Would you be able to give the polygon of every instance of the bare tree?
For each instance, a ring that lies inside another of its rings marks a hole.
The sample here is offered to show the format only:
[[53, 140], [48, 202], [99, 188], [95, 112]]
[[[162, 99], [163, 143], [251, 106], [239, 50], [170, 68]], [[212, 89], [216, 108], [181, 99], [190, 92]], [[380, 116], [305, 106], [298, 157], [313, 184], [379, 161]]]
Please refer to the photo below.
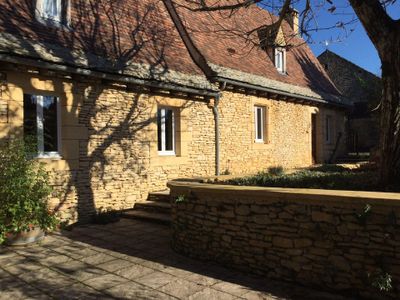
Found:
[[[265, 8], [278, 16], [273, 22], [254, 29], [241, 35], [248, 40], [251, 33], [260, 29], [277, 30], [292, 6], [302, 4], [304, 8], [300, 11], [301, 21], [299, 25], [302, 36], [307, 40], [311, 40], [313, 31], [323, 30], [342, 29], [348, 34], [354, 30], [348, 26], [360, 21], [377, 51], [382, 65], [382, 96], [380, 104], [380, 159], [379, 164], [381, 184], [385, 186], [394, 182], [400, 175], [400, 20], [394, 20], [387, 11], [391, 5], [397, 5], [397, 0], [351, 0], [347, 2], [331, 0], [318, 1], [304, 0], [220, 0], [176, 0], [176, 5], [193, 11], [204, 12], [226, 11], [233, 14], [239, 10], [254, 5]], [[320, 26], [317, 17], [323, 8], [330, 13], [340, 16], [339, 20], [330, 26]], [[343, 12], [346, 6], [354, 11]]]

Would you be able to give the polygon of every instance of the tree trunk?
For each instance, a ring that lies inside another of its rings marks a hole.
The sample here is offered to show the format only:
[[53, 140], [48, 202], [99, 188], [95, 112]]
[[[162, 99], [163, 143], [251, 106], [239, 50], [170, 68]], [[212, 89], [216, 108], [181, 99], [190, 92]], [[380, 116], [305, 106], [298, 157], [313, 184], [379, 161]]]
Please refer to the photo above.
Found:
[[394, 183], [395, 181], [400, 179], [400, 61], [399, 44], [392, 40], [391, 50], [386, 55], [388, 58], [382, 61], [382, 85], [383, 89], [380, 116], [381, 119], [380, 124], [381, 139], [380, 140], [380, 181], [383, 186]]

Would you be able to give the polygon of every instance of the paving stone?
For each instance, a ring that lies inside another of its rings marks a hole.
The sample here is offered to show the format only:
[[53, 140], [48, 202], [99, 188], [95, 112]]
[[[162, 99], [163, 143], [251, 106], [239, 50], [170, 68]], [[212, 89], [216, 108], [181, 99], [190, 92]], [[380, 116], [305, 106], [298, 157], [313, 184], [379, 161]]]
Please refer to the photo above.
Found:
[[59, 265], [53, 266], [52, 268], [57, 271], [62, 273], [78, 281], [84, 281], [89, 279], [107, 274], [107, 272], [105, 271], [84, 263], [79, 261], [71, 261], [73, 262], [69, 262]]
[[33, 271], [26, 273], [22, 274], [18, 277], [30, 284], [34, 287], [42, 291], [49, 291], [74, 284], [75, 282], [74, 280], [66, 276], [64, 276], [56, 272], [46, 268], [47, 269], [42, 269]]
[[124, 283], [128, 281], [128, 279], [112, 274], [108, 274], [90, 279], [86, 281], [83, 283], [93, 288], [98, 290], [102, 290], [110, 288], [116, 285], [118, 285]]
[[154, 271], [156, 272], [151, 273], [139, 278], [136, 278], [135, 281], [142, 284], [156, 289], [176, 280], [176, 277], [164, 272]]
[[116, 271], [129, 267], [133, 265], [133, 263], [123, 259], [115, 259], [110, 261], [97, 265], [97, 267], [109, 272], [113, 272]]
[[212, 286], [213, 289], [219, 290], [236, 296], [240, 296], [249, 292], [249, 288], [245, 287], [244, 286], [228, 282], [219, 282]]
[[154, 270], [140, 265], [138, 265], [136, 264], [120, 270], [114, 272], [115, 274], [131, 280], [141, 277], [147, 274], [154, 273]]
[[230, 294], [225, 293], [220, 291], [209, 288], [206, 288], [188, 297], [187, 299], [192, 300], [227, 300], [238, 299], [238, 298]]
[[115, 259], [115, 257], [108, 255], [104, 253], [97, 253], [97, 254], [80, 258], [79, 260], [88, 264], [92, 265], [96, 265], [104, 263]]
[[72, 260], [72, 258], [68, 256], [60, 254], [56, 255], [55, 255], [40, 259], [40, 263], [46, 266], [50, 266], [62, 264]]
[[9, 266], [4, 267], [4, 271], [5, 270], [11, 274], [15, 275], [17, 276], [27, 272], [39, 270], [44, 268], [43, 266], [36, 262], [30, 261], [30, 260], [25, 262], [22, 264], [16, 264]]
[[273, 300], [284, 299], [277, 296], [274, 296], [270, 294], [256, 291], [251, 291], [241, 296], [241, 298], [243, 298], [247, 300]]
[[188, 280], [192, 282], [196, 282], [202, 285], [206, 286], [210, 286], [220, 282], [220, 280], [210, 276], [199, 274], [194, 273], [186, 277], [186, 280]]
[[55, 299], [61, 299], [76, 300], [80, 299], [85, 300], [110, 299], [113, 297], [111, 297], [106, 295], [101, 292], [81, 283], [78, 283], [73, 285], [56, 290], [52, 291], [51, 294]]
[[169, 283], [159, 288], [159, 291], [163, 292], [170, 295], [174, 296], [180, 299], [187, 299], [188, 296], [192, 295], [201, 290], [205, 288], [205, 286], [181, 279], [178, 279]]
[[104, 291], [106, 293], [116, 298], [121, 299], [132, 299], [161, 300], [165, 300], [176, 299], [171, 296], [155, 290], [133, 282], [128, 282], [121, 285], [119, 285]]

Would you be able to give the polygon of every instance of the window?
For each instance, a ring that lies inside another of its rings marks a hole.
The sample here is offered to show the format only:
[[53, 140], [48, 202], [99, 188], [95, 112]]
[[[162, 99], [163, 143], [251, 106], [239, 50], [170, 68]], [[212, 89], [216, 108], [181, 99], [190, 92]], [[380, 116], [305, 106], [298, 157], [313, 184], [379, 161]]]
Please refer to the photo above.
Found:
[[257, 106], [256, 105], [254, 110], [255, 128], [255, 142], [257, 142], [261, 143], [265, 141], [265, 107]]
[[285, 49], [283, 48], [275, 48], [275, 65], [277, 70], [281, 73], [285, 73]]
[[37, 0], [37, 17], [42, 23], [49, 24], [58, 25], [62, 24], [67, 25], [67, 16], [68, 10], [69, 0]]
[[159, 108], [157, 112], [157, 116], [158, 138], [158, 150], [160, 154], [167, 155], [175, 155], [175, 113], [173, 109], [169, 108]]
[[51, 96], [45, 96], [24, 94], [24, 109], [23, 107], [24, 115], [23, 121], [24, 127], [24, 137], [33, 137], [35, 142], [37, 143], [38, 156], [40, 157], [59, 156], [60, 144], [59, 107], [58, 109], [59, 102], [57, 97]]
[[331, 143], [332, 141], [332, 116], [327, 115], [325, 119], [325, 139], [326, 143]]

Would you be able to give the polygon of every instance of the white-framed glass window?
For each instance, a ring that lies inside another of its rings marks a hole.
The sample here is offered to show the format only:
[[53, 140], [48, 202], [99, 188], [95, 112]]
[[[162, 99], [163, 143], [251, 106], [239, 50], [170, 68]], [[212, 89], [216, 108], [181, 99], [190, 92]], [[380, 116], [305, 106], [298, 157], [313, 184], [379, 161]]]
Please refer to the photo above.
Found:
[[332, 129], [332, 116], [328, 115], [325, 118], [325, 139], [326, 143], [331, 143], [332, 141], [333, 130]]
[[157, 121], [158, 143], [158, 153], [162, 155], [175, 155], [175, 129], [176, 125], [175, 114], [175, 110], [172, 108], [164, 107], [160, 107], [157, 111]]
[[280, 47], [276, 47], [278, 48], [275, 48], [275, 66], [277, 70], [281, 73], [284, 73], [285, 71], [285, 49]]
[[255, 106], [254, 109], [255, 130], [255, 142], [259, 143], [263, 143], [265, 140], [265, 134], [266, 122], [265, 118], [266, 114], [265, 111], [265, 107], [259, 106]]
[[62, 0], [38, 0], [38, 9], [42, 18], [53, 21], [60, 22], [62, 21]]
[[24, 114], [23, 120], [24, 132], [24, 137], [32, 137], [37, 144], [37, 151], [38, 157], [59, 157], [60, 155], [61, 142], [60, 133], [61, 129], [60, 122], [59, 98], [54, 96], [48, 96], [24, 94], [24, 104], [23, 108]]

